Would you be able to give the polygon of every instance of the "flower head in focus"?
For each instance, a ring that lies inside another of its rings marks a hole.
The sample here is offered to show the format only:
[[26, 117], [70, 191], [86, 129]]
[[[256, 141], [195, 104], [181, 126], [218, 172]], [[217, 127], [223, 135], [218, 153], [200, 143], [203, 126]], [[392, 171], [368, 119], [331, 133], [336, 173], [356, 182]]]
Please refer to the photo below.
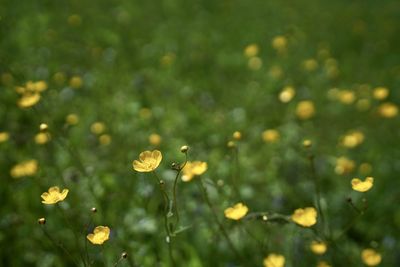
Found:
[[102, 245], [103, 243], [109, 239], [110, 232], [110, 228], [106, 226], [98, 226], [92, 231], [94, 232], [87, 235], [87, 239], [93, 244], [98, 245]]
[[133, 169], [139, 172], [150, 172], [155, 170], [159, 165], [162, 159], [162, 155], [160, 151], [156, 150], [152, 151], [145, 151], [139, 154], [139, 160], [134, 160], [133, 163]]
[[369, 190], [373, 187], [374, 178], [372, 177], [365, 177], [367, 178], [363, 181], [362, 181], [358, 178], [353, 178], [351, 181], [352, 189], [359, 192], [365, 192]]
[[64, 189], [61, 191], [60, 192], [60, 188], [56, 186], [54, 186], [49, 188], [48, 192], [44, 192], [41, 196], [42, 200], [42, 203], [50, 205], [53, 204], [55, 204], [64, 200], [67, 196], [69, 191], [68, 189]]
[[225, 209], [224, 213], [226, 218], [234, 220], [239, 220], [245, 216], [248, 212], [248, 207], [242, 203], [238, 203], [231, 207]]
[[291, 217], [292, 220], [297, 224], [304, 227], [310, 227], [317, 223], [317, 212], [315, 208], [313, 207], [307, 207], [305, 208], [300, 208], [295, 210]]

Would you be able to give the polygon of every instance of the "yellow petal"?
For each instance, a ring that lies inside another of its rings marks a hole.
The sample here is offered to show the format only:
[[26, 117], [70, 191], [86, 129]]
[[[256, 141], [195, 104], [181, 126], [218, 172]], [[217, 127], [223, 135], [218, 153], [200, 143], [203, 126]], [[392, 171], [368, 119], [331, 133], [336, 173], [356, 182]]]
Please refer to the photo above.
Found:
[[311, 207], [306, 207], [308, 208], [300, 209], [296, 209], [291, 217], [294, 222], [304, 227], [309, 227], [317, 223], [317, 212], [315, 208]]
[[225, 209], [224, 214], [226, 218], [234, 220], [238, 220], [242, 218], [246, 215], [248, 211], [248, 207], [242, 203], [238, 203], [232, 207]]
[[374, 181], [373, 177], [368, 177], [364, 180], [366, 181], [362, 181], [358, 178], [356, 178], [352, 179], [351, 183], [352, 185], [352, 189], [359, 192], [365, 192], [369, 190], [373, 187], [373, 183]]

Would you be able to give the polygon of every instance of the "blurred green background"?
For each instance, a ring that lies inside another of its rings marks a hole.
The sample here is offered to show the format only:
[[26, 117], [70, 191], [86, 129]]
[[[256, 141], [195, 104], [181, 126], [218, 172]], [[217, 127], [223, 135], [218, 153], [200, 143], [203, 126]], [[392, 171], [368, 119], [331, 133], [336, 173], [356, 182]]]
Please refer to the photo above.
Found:
[[[163, 224], [163, 201], [153, 176], [132, 171], [132, 162], [144, 150], [160, 149], [164, 158], [158, 170], [170, 189], [174, 176], [169, 164], [185, 160], [178, 148], [186, 144], [190, 146], [189, 159], [207, 161], [209, 170], [202, 177], [212, 201], [243, 260], [233, 254], [218, 229], [195, 181], [179, 184], [178, 201], [182, 225], [190, 227], [173, 238], [173, 251], [178, 266], [263, 266], [263, 260], [270, 252], [285, 255], [287, 266], [316, 266], [321, 259], [333, 266], [364, 266], [360, 256], [362, 249], [372, 247], [382, 254], [382, 266], [400, 266], [400, 236], [399, 179], [400, 165], [398, 104], [400, 100], [400, 2], [396, 0], [372, 1], [304, 1], [173, 0], [159, 1], [20, 1], [2, 0], [0, 7], [0, 134], [0, 164], [2, 182], [0, 188], [0, 266], [75, 266], [72, 261], [49, 242], [37, 223], [37, 218], [46, 217], [46, 230], [76, 256], [84, 248], [85, 226], [93, 218], [91, 226], [106, 225], [111, 228], [111, 237], [102, 248], [88, 244], [93, 266], [113, 266], [122, 251], [128, 252], [130, 260], [121, 261], [120, 266], [170, 266]], [[334, 245], [328, 240], [328, 252], [322, 256], [314, 255], [309, 248], [310, 241], [316, 239], [315, 232], [295, 225], [256, 220], [230, 221], [223, 216], [224, 209], [240, 201], [246, 203], [251, 212], [266, 211], [289, 215], [297, 208], [315, 205], [315, 190], [307, 158], [308, 153], [315, 155], [316, 172], [321, 182], [322, 205], [333, 236], [338, 236], [357, 214], [348, 201], [349, 197], [357, 207], [368, 207], [363, 215], [352, 223]], [[17, 88], [26, 86], [29, 81], [45, 81], [48, 89], [42, 92], [40, 101], [32, 107], [20, 108], [17, 104], [21, 96]], [[42, 205], [40, 195], [54, 185], [71, 190], [59, 208]], [[14, 178], [10, 171], [16, 164], [31, 159], [38, 160], [38, 170], [32, 174]], [[353, 192], [350, 182], [353, 177], [375, 177], [374, 187], [366, 193]], [[306, 119], [298, 104], [303, 100], [312, 101], [315, 111]], [[76, 246], [71, 228], [57, 210], [63, 210], [72, 223], [72, 228], [82, 233]], [[40, 123], [48, 124], [51, 140], [38, 136]], [[234, 131], [241, 131], [242, 139], [235, 141], [236, 149], [227, 147]], [[239, 195], [235, 194], [231, 182], [233, 176], [239, 177]], [[309, 152], [302, 146], [303, 139], [310, 139], [313, 145]], [[275, 130], [270, 138], [262, 134], [267, 129]], [[282, 98], [282, 91], [294, 97], [288, 101]], [[105, 129], [96, 129], [95, 122], [102, 122]], [[99, 211], [94, 215], [89, 211], [93, 206]]]

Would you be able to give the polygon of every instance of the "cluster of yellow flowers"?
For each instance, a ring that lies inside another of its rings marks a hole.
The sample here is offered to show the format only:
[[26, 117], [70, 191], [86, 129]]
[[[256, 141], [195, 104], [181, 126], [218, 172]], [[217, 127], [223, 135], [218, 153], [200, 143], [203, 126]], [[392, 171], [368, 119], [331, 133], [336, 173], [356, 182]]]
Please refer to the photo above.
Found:
[[[99, 143], [102, 145], [108, 145], [110, 144], [112, 140], [111, 135], [105, 133], [106, 129], [106, 127], [105, 123], [97, 121], [98, 122], [94, 122], [91, 126], [90, 129], [92, 133], [98, 136]], [[74, 123], [76, 121], [75, 119]], [[71, 122], [70, 124], [72, 125]]]
[[48, 87], [46, 82], [42, 80], [40, 81], [35, 82], [31, 81], [29, 81], [24, 85], [26, 86], [21, 86], [15, 87], [15, 91], [22, 96], [21, 97], [18, 101], [17, 104], [20, 108], [27, 108], [35, 105], [39, 102], [41, 97], [41, 93], [46, 90], [47, 90]]

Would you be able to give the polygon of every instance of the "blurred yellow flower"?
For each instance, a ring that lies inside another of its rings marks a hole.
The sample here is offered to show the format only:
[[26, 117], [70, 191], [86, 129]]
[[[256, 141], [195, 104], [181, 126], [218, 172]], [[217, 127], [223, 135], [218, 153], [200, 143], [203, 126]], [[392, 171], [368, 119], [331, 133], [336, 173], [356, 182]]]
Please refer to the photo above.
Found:
[[362, 262], [368, 266], [375, 266], [379, 265], [382, 259], [381, 254], [372, 249], [368, 248], [370, 249], [364, 249], [361, 253]]
[[93, 244], [98, 245], [102, 245], [103, 243], [109, 239], [110, 232], [110, 228], [106, 226], [98, 226], [92, 231], [94, 232], [87, 235], [87, 239]]
[[244, 50], [244, 55], [249, 58], [253, 57], [258, 55], [259, 51], [259, 48], [257, 44], [249, 44]]
[[306, 101], [300, 101], [297, 105], [296, 110], [296, 114], [298, 118], [304, 120], [309, 119], [314, 116], [315, 112], [315, 107], [313, 102], [308, 100], [304, 100]]
[[20, 108], [27, 108], [36, 105], [39, 101], [41, 97], [39, 93], [24, 93], [17, 103]]
[[368, 99], [359, 99], [356, 103], [356, 108], [361, 111], [365, 111], [369, 109], [371, 105], [370, 100]]
[[182, 177], [182, 181], [187, 182], [193, 179], [194, 176], [202, 175], [207, 169], [207, 167], [208, 167], [206, 162], [196, 161], [192, 162], [188, 161], [182, 171], [183, 173]]
[[79, 122], [79, 118], [77, 114], [71, 113], [72, 114], [68, 114], [66, 117], [66, 123], [70, 125], [75, 125]]
[[150, 172], [156, 169], [159, 165], [162, 159], [162, 155], [160, 151], [156, 150], [152, 151], [145, 151], [139, 154], [139, 160], [134, 160], [133, 163], [133, 169], [139, 172]]
[[62, 72], [58, 72], [53, 75], [53, 79], [58, 85], [62, 85], [66, 80], [66, 75]]
[[284, 52], [286, 50], [287, 46], [287, 40], [285, 36], [280, 35], [275, 37], [274, 37], [272, 41], [272, 47], [278, 51], [279, 52]]
[[56, 186], [54, 186], [49, 188], [48, 192], [44, 192], [41, 196], [42, 200], [42, 203], [50, 205], [53, 204], [55, 204], [62, 201], [67, 197], [69, 190], [67, 189], [63, 189], [61, 193], [60, 190], [60, 188]]
[[262, 66], [263, 62], [262, 62], [261, 58], [257, 57], [251, 57], [248, 61], [248, 67], [252, 70], [259, 70]]
[[242, 203], [238, 203], [231, 207], [225, 209], [224, 213], [226, 218], [234, 220], [239, 220], [245, 216], [248, 212], [248, 207]]
[[299, 225], [303, 226], [304, 227], [309, 227], [314, 225], [317, 221], [317, 212], [315, 208], [313, 207], [307, 207], [303, 209], [301, 208], [295, 210], [291, 217], [292, 220]]
[[96, 122], [92, 124], [90, 128], [91, 132], [94, 134], [100, 135], [101, 134], [105, 131], [106, 127], [104, 123], [102, 122]]
[[312, 59], [307, 59], [303, 61], [302, 65], [304, 70], [311, 72], [312, 71], [316, 70], [318, 67], [318, 63], [315, 59], [311, 58]]
[[155, 133], [154, 133], [150, 135], [149, 135], [148, 139], [150, 144], [154, 146], [159, 146], [161, 143], [162, 139], [160, 135]]
[[353, 91], [349, 90], [340, 90], [338, 96], [339, 101], [344, 104], [348, 104], [347, 105], [351, 104], [355, 101], [356, 97]]
[[38, 162], [35, 160], [28, 160], [15, 165], [14, 165], [10, 171], [10, 175], [14, 178], [18, 178], [26, 176], [30, 176], [35, 175], [38, 169]]
[[283, 267], [285, 264], [285, 258], [283, 255], [271, 253], [265, 258], [264, 259], [263, 263], [264, 267]]
[[242, 137], [242, 135], [240, 131], [235, 131], [232, 136], [234, 140], [240, 140]]
[[169, 52], [167, 53], [161, 57], [160, 62], [161, 65], [165, 67], [168, 66], [170, 66], [174, 62], [176, 57], [175, 53]]
[[276, 65], [272, 66], [271, 67], [268, 72], [269, 76], [270, 76], [274, 79], [278, 79], [282, 78], [282, 77], [284, 73], [281, 67]]
[[35, 142], [36, 143], [40, 145], [46, 144], [50, 139], [50, 135], [49, 133], [45, 133], [41, 132], [41, 133], [36, 134], [34, 138]]
[[362, 143], [363, 143], [365, 138], [363, 133], [361, 131], [355, 130], [353, 131], [351, 131], [347, 134], [342, 137], [341, 138], [341, 145], [348, 148], [353, 148], [358, 146]]
[[263, 141], [267, 143], [272, 143], [277, 142], [280, 138], [280, 134], [277, 130], [273, 129], [268, 129], [264, 131], [263, 130], [262, 137]]
[[5, 142], [9, 140], [9, 133], [7, 132], [0, 132], [0, 143]]
[[310, 247], [311, 251], [315, 254], [320, 255], [324, 254], [327, 250], [327, 246], [325, 242], [313, 241], [312, 241], [310, 245]]
[[373, 90], [373, 97], [378, 100], [383, 100], [387, 98], [389, 94], [389, 90], [387, 88], [383, 87], [378, 87]]
[[396, 105], [392, 103], [387, 102], [382, 104], [378, 107], [378, 111], [379, 115], [385, 118], [392, 118], [398, 115], [398, 109], [397, 105]]
[[319, 261], [317, 265], [317, 267], [330, 267], [332, 266], [325, 261]]
[[139, 111], [139, 116], [143, 119], [148, 119], [152, 117], [152, 110], [148, 108], [141, 108]]
[[369, 190], [373, 187], [374, 178], [372, 177], [365, 177], [367, 178], [363, 181], [362, 181], [358, 178], [353, 178], [351, 181], [352, 189], [359, 192], [365, 192]]
[[108, 134], [103, 134], [99, 136], [99, 143], [102, 145], [108, 145], [110, 144], [112, 139], [110, 135]]
[[76, 89], [78, 89], [82, 87], [83, 83], [83, 81], [81, 77], [79, 76], [75, 76], [71, 77], [71, 78], [69, 82], [70, 87]]
[[295, 95], [296, 94], [295, 89], [291, 86], [287, 86], [283, 88], [279, 95], [279, 100], [284, 103], [287, 103], [291, 101]]
[[82, 21], [81, 17], [77, 14], [73, 14], [69, 16], [67, 20], [68, 24], [75, 27], [80, 25]]
[[346, 157], [340, 157], [336, 159], [335, 173], [341, 175], [349, 174], [350, 173], [354, 170], [355, 166], [355, 162], [353, 160], [349, 159]]

